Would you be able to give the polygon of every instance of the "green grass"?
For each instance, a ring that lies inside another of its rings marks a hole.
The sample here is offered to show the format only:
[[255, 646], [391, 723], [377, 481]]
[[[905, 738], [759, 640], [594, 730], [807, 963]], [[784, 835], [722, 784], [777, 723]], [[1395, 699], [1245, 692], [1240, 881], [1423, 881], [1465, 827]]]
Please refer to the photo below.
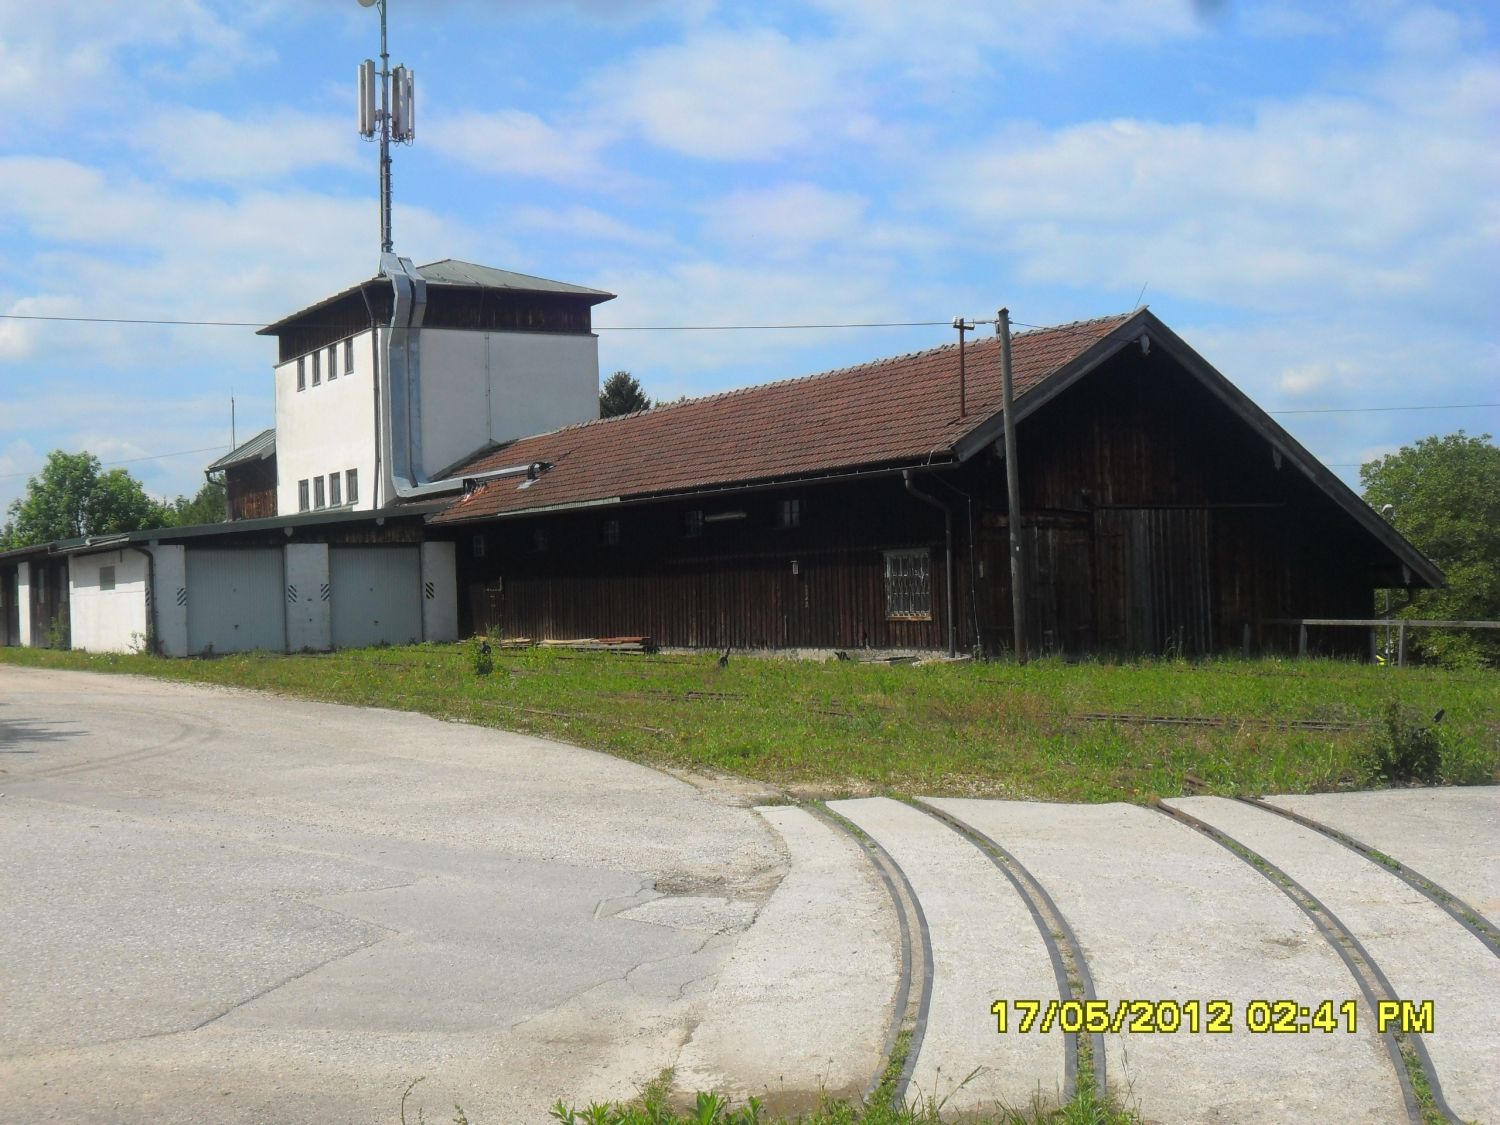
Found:
[[[738, 1105], [718, 1095], [700, 1091], [691, 1102], [673, 1094], [670, 1070], [644, 1088], [638, 1098], [628, 1103], [597, 1103], [584, 1107], [571, 1107], [559, 1100], [551, 1114], [562, 1125], [943, 1125], [943, 1102], [929, 1099], [893, 1106], [885, 1081], [863, 1107], [844, 1100], [826, 1100], [808, 1112], [791, 1116], [766, 1114], [757, 1098]], [[1109, 1099], [1100, 1097], [1086, 1083], [1070, 1101], [1060, 1106], [1038, 1103], [1022, 1107], [996, 1107], [989, 1111], [965, 1112], [960, 1119], [968, 1125], [1140, 1125], [1140, 1116]]]
[[[1500, 755], [1500, 674], [1380, 667], [1345, 662], [1284, 660], [1108, 663], [971, 663], [900, 666], [755, 658], [735, 654], [721, 670], [714, 654], [645, 656], [538, 649], [496, 650], [490, 675], [477, 675], [471, 644], [290, 655], [244, 654], [203, 661], [0, 648], [0, 662], [127, 673], [262, 689], [302, 698], [421, 711], [435, 716], [554, 737], [655, 765], [732, 773], [783, 787], [799, 797], [877, 791], [1081, 801], [1134, 800], [1195, 790], [1217, 793], [1309, 792], [1372, 784], [1371, 751], [1392, 703], [1423, 717], [1445, 710], [1440, 729], [1446, 762], [1439, 781], [1491, 781]], [[1156, 726], [1082, 720], [1087, 711], [1228, 719], [1221, 726]], [[1300, 719], [1362, 724], [1351, 730], [1307, 730], [1275, 725]]]

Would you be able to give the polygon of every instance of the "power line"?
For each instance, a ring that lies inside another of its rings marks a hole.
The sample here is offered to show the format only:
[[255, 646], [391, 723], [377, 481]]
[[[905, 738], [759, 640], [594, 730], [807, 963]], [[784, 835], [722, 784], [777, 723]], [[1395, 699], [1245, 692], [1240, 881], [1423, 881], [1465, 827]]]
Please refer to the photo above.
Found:
[[[594, 325], [596, 331], [710, 331], [795, 330], [951, 326], [951, 321], [933, 321], [751, 324], [675, 325]], [[157, 326], [218, 327], [264, 327], [267, 322], [255, 321], [207, 320], [86, 316], [68, 316], [6, 313], [0, 315], [4, 319], [49, 322]], [[348, 325], [329, 325], [307, 324], [306, 328], [344, 328]]]
[[[216, 446], [119, 460], [108, 462], [101, 462], [101, 467], [107, 468], [149, 461], [161, 460], [179, 456], [224, 450], [225, 446], [221, 444]], [[42, 468], [28, 472], [20, 472], [4, 474], [0, 474], [0, 480], [34, 476], [43, 471]]]
[[1500, 408], [1500, 403], [1480, 403], [1474, 404], [1418, 405], [1375, 406], [1371, 407], [1284, 409], [1266, 411], [1270, 414], [1289, 415], [1335, 413], [1386, 412], [1403, 411], [1477, 409]]

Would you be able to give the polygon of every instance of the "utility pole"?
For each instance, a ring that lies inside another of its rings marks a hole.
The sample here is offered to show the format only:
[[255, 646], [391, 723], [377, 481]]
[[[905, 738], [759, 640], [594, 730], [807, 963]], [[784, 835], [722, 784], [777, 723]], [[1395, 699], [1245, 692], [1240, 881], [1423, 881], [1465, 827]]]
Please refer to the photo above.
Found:
[[1010, 326], [1008, 308], [1000, 308], [996, 321], [996, 333], [1000, 340], [1005, 463], [1006, 472], [1014, 641], [1016, 659], [1023, 664], [1027, 662], [1025, 563], [1020, 525], [1021, 509], [1015, 428]]

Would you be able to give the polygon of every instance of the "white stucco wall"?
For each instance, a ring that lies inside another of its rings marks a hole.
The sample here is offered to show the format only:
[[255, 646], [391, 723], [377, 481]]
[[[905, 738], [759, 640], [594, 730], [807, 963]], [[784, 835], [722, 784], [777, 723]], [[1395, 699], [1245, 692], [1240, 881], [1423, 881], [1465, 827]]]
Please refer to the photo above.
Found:
[[501, 442], [597, 418], [599, 385], [597, 337], [564, 334], [426, 329], [422, 335], [422, 454], [425, 468], [431, 476], [490, 443]]
[[287, 590], [287, 651], [328, 651], [332, 646], [329, 576], [329, 549], [327, 544], [294, 544], [286, 545], [285, 571]]
[[[135, 550], [118, 550], [102, 553], [70, 556], [69, 561], [72, 648], [95, 652], [120, 652], [145, 651], [149, 626], [146, 591], [148, 564], [146, 558]], [[114, 567], [114, 590], [100, 589], [101, 569]]]
[[458, 637], [455, 543], [439, 541], [422, 543], [421, 548], [421, 578], [423, 586], [422, 614], [423, 638], [426, 642], [441, 643], [455, 641]]
[[147, 547], [154, 559], [154, 587], [153, 596], [158, 650], [162, 655], [180, 657], [189, 655], [185, 548], [179, 544]]
[[[330, 382], [327, 377], [327, 348], [319, 349], [323, 356], [322, 383], [312, 386], [309, 359], [306, 389], [297, 392], [297, 362], [295, 358], [274, 368], [276, 404], [277, 502], [281, 516], [299, 512], [298, 482], [308, 479], [310, 511], [314, 504], [312, 479], [335, 472], [343, 476], [350, 467], [357, 470], [360, 496], [353, 508], [368, 511], [376, 506], [375, 457], [375, 382], [376, 378], [375, 343], [378, 334], [368, 330], [354, 336], [354, 374], [346, 375], [342, 367], [343, 345], [338, 343], [338, 377]], [[346, 496], [342, 507], [349, 507]]]
[[29, 562], [23, 561], [18, 563], [17, 576], [18, 626], [19, 636], [16, 641], [20, 646], [31, 647], [32, 638], [31, 589], [31, 566]]

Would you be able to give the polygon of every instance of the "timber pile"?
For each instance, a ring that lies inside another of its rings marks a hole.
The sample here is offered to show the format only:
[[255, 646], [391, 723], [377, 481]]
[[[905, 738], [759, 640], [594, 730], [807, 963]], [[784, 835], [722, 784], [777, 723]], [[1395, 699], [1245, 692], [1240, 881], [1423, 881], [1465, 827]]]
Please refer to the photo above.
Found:
[[538, 642], [541, 647], [566, 649], [576, 651], [605, 651], [621, 653], [637, 653], [654, 654], [659, 650], [654, 638], [643, 636], [624, 637], [587, 638], [568, 640], [546, 640]]

